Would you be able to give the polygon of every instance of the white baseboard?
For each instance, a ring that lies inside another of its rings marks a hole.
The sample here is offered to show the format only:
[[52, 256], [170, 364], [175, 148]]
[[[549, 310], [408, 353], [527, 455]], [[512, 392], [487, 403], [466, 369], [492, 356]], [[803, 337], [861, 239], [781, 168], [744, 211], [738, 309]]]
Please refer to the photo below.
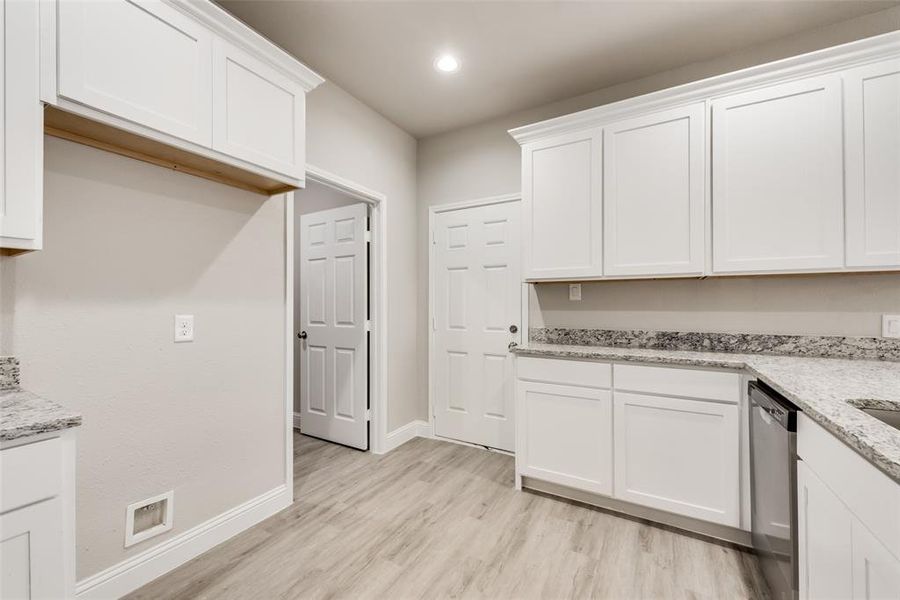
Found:
[[238, 534], [289, 506], [292, 502], [292, 493], [284, 484], [227, 511], [203, 523], [96, 574], [79, 581], [76, 586], [76, 598], [88, 600], [120, 598]]
[[301, 413], [297, 412], [293, 412], [293, 428], [299, 430], [300, 428], [300, 421]]
[[416, 420], [406, 424], [388, 433], [385, 440], [384, 448], [382, 453], [387, 453], [416, 437], [432, 437], [431, 428], [431, 424], [426, 421], [420, 420]]

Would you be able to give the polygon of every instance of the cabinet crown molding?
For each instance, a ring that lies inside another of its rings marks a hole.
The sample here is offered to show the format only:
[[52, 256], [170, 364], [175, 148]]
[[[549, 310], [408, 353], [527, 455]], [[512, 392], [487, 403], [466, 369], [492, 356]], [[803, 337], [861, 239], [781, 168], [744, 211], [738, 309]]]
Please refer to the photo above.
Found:
[[900, 30], [767, 63], [653, 92], [511, 129], [507, 132], [521, 145], [553, 136], [601, 126], [611, 121], [651, 112], [664, 108], [705, 100], [718, 96], [794, 78], [811, 76], [896, 56], [900, 51]]
[[323, 83], [325, 79], [284, 50], [223, 9], [211, 2], [198, 2], [190, 0], [164, 0], [170, 5], [193, 18], [226, 40], [242, 50], [267, 63], [301, 85], [306, 93], [311, 91]]

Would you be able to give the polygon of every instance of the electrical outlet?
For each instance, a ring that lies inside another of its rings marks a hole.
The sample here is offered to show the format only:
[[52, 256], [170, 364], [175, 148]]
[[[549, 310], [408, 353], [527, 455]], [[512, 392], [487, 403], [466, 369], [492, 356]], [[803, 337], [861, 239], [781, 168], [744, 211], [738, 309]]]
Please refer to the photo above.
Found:
[[582, 290], [580, 282], [575, 284], [569, 284], [569, 301], [582, 301]]
[[175, 315], [174, 324], [174, 340], [176, 343], [181, 342], [192, 342], [194, 338], [194, 315]]
[[883, 315], [882, 320], [882, 337], [889, 338], [900, 338], [900, 315]]

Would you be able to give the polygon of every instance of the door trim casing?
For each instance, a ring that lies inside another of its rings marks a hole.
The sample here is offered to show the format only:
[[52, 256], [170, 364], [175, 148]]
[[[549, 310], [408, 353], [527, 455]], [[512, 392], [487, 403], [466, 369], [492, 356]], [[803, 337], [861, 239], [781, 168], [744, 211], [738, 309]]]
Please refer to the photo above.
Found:
[[[428, 437], [435, 437], [434, 432], [434, 379], [433, 375], [435, 338], [434, 333], [433, 320], [435, 316], [434, 297], [434, 271], [433, 266], [435, 261], [433, 240], [435, 235], [434, 228], [436, 216], [441, 213], [506, 203], [521, 202], [522, 193], [512, 193], [429, 206], [428, 249], [428, 307], [426, 328], [428, 332], [428, 344], [427, 387], [428, 405], [427, 430], [432, 434]], [[528, 304], [529, 292], [531, 284], [521, 281], [520, 316], [520, 341], [528, 342]], [[444, 440], [477, 447], [481, 446], [447, 438], [439, 438]], [[520, 253], [525, 251], [520, 247]]]

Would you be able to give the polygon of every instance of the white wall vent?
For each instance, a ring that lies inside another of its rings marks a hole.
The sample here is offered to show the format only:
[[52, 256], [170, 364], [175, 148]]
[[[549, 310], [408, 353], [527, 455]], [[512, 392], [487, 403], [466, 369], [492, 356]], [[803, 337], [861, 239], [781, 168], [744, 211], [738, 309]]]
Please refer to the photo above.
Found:
[[174, 489], [162, 494], [128, 505], [126, 512], [125, 544], [126, 548], [172, 529], [174, 512]]

